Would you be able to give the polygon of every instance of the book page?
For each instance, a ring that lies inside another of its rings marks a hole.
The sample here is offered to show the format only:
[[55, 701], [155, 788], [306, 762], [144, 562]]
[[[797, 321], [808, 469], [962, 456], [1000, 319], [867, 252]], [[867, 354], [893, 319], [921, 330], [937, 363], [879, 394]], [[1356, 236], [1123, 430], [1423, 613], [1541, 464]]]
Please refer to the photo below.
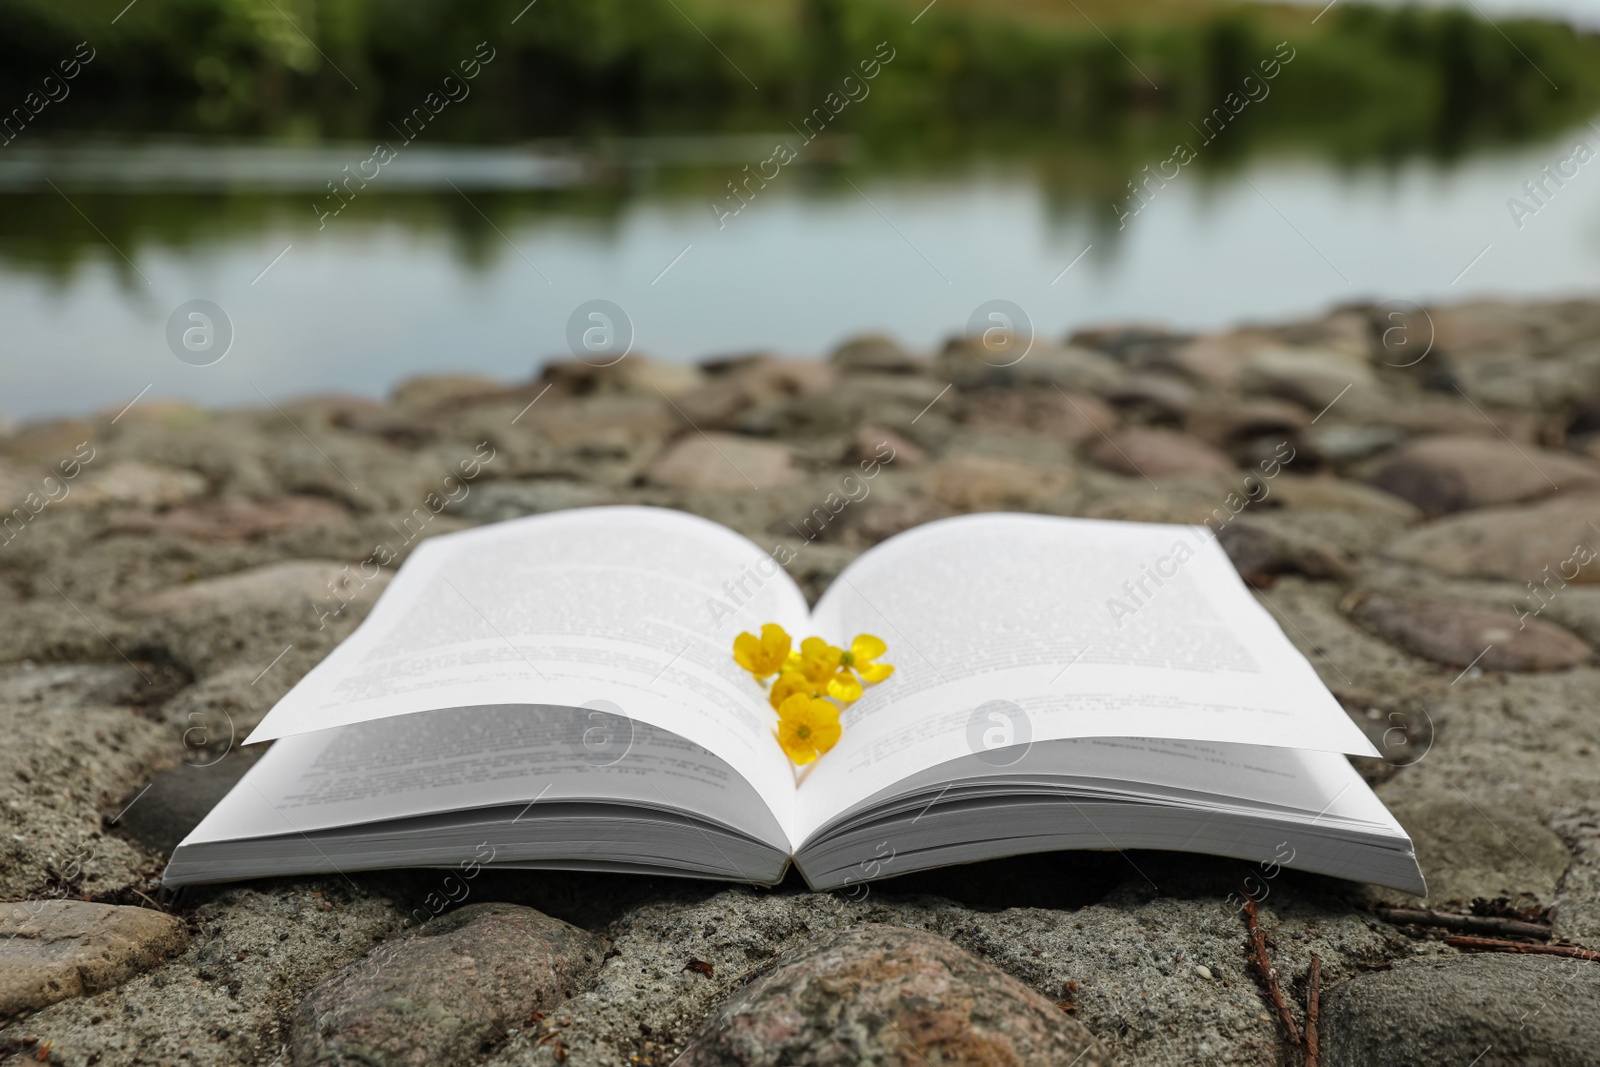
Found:
[[861, 556], [839, 575], [813, 612], [814, 631], [844, 648], [857, 633], [873, 633], [887, 642], [896, 673], [843, 712], [844, 737], [799, 787], [796, 832], [801, 834], [869, 795], [919, 771], [979, 751], [1001, 761], [1008, 746], [1073, 737], [1147, 737], [1377, 754], [1264, 608], [1254, 600], [1208, 528], [990, 513], [943, 520], [903, 533]]
[[311, 832], [466, 809], [506, 806], [529, 835], [537, 834], [540, 817], [564, 802], [610, 801], [685, 812], [739, 830], [777, 849], [789, 850], [783, 829], [750, 784], [714, 755], [682, 738], [642, 722], [633, 726], [626, 749], [602, 755], [583, 744], [584, 710], [516, 705], [425, 712], [297, 735], [280, 739], [184, 841], [193, 844]]
[[649, 723], [707, 749], [747, 778], [786, 825], [793, 801], [793, 772], [770, 734], [772, 719], [759, 690], [731, 658], [733, 637], [773, 620], [796, 634], [807, 629], [807, 604], [798, 587], [759, 546], [722, 526], [681, 512], [648, 507], [601, 507], [530, 517], [443, 536], [423, 543], [406, 562], [361, 626], [277, 704], [246, 743], [422, 711], [510, 704], [586, 707], [604, 719], [584, 735], [602, 757], [621, 743], [608, 715]]

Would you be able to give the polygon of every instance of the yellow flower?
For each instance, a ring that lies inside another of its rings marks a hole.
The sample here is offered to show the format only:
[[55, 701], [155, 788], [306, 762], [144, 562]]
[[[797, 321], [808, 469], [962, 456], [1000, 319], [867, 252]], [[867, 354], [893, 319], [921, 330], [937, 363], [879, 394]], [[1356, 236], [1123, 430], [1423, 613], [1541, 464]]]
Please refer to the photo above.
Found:
[[804, 765], [812, 762], [830, 750], [839, 740], [842, 730], [839, 720], [839, 709], [829, 701], [811, 696], [803, 692], [797, 692], [787, 697], [779, 708], [778, 740], [783, 749], [795, 765]]
[[733, 643], [734, 657], [739, 666], [751, 672], [755, 679], [760, 680], [779, 672], [791, 652], [791, 636], [778, 624], [763, 624], [760, 639], [748, 632], [738, 634]]
[[875, 684], [884, 680], [893, 673], [894, 666], [874, 661], [886, 652], [886, 645], [879, 637], [863, 634], [853, 639], [850, 650], [841, 652], [837, 674], [828, 681], [827, 690], [829, 695], [846, 702], [852, 702], [862, 695], [862, 683]]
[[830, 645], [820, 638], [808, 637], [802, 642], [798, 653], [790, 652], [784, 670], [799, 672], [819, 688], [823, 688], [837, 674], [843, 653], [841, 649]]
[[822, 687], [812, 682], [801, 673], [786, 667], [774, 682], [769, 694], [769, 701], [775, 710], [779, 708], [789, 696], [800, 693], [813, 697], [822, 697]]

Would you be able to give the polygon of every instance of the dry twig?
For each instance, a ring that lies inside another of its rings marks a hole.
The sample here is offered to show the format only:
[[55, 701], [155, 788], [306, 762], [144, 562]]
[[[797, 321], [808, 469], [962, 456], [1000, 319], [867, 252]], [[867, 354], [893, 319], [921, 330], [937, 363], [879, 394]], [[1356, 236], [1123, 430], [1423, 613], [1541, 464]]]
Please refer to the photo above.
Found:
[[1449, 935], [1444, 938], [1445, 944], [1462, 949], [1477, 951], [1491, 951], [1513, 953], [1550, 955], [1595, 962], [1600, 962], [1600, 951], [1574, 945], [1556, 945], [1534, 944], [1463, 935]]
[[1319, 1023], [1321, 980], [1321, 968], [1319, 958], [1313, 953], [1310, 958], [1307, 986], [1305, 1044], [1306, 1048], [1305, 1067], [1319, 1067]]
[[1375, 914], [1391, 923], [1442, 927], [1477, 934], [1493, 934], [1549, 940], [1551, 933], [1547, 925], [1500, 917], [1457, 914], [1432, 910], [1379, 905], [1372, 908]]
[[1301, 1034], [1279, 985], [1276, 968], [1272, 965], [1266, 946], [1266, 936], [1257, 923], [1255, 902], [1246, 889], [1243, 908], [1249, 934], [1251, 957], [1266, 986], [1267, 992], [1292, 1043], [1298, 1046], [1301, 1042]]

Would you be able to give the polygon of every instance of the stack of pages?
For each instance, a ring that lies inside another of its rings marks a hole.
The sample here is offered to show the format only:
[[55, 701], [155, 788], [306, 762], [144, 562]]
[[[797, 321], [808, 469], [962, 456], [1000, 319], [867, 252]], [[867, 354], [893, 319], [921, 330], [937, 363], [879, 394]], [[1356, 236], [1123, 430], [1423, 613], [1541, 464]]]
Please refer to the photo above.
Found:
[[[175, 852], [164, 876], [169, 885], [280, 875], [465, 864], [666, 874], [774, 884], [793, 862], [811, 888], [830, 889], [940, 866], [1051, 849], [1164, 849], [1237, 857], [1418, 892], [1425, 888], [1408, 837], [1344, 756], [1378, 754], [1244, 585], [1208, 528], [993, 513], [948, 519], [910, 530], [863, 554], [840, 573], [813, 610], [779, 564], [808, 546], [765, 549], [716, 523], [665, 509], [607, 506], [516, 520], [431, 539], [410, 557], [360, 628], [281, 700], [247, 741], [275, 743]], [[733, 637], [769, 622], [846, 647], [857, 633], [881, 636], [897, 671], [842, 712], [843, 738], [814, 764], [797, 771], [776, 741], [767, 693], [731, 657]]]

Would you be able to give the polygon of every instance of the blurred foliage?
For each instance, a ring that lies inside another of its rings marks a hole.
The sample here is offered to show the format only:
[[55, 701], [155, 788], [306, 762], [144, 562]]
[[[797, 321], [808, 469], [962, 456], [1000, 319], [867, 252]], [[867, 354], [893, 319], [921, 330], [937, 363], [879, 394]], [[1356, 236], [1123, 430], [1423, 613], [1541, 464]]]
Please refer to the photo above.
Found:
[[[135, 0], [0, 0], [0, 116], [21, 103], [84, 40], [97, 51], [65, 102], [45, 109], [27, 129], [28, 144], [85, 134], [261, 138], [298, 143], [383, 138], [485, 42], [495, 56], [470, 83], [471, 96], [426, 128], [429, 143], [515, 143], [538, 137], [577, 140], [589, 156], [622, 158], [615, 181], [573, 191], [485, 193], [476, 200], [505, 226], [549, 218], [612, 226], [634, 193], [708, 201], [720, 197], [737, 166], [632, 166], [630, 137], [784, 131], [799, 123], [885, 42], [895, 57], [871, 83], [867, 102], [843, 109], [795, 179], [809, 195], [855, 195], [843, 179], [851, 174], [932, 176], [995, 163], [1032, 172], [1059, 216], [1086, 212], [1114, 243], [1113, 204], [1142, 167], [1166, 158], [1179, 141], [1199, 146], [1198, 127], [1286, 39], [1295, 52], [1262, 102], [1249, 104], [1193, 165], [1204, 181], [1242, 165], [1252, 154], [1314, 154], [1346, 164], [1427, 156], [1447, 161], [1474, 149], [1555, 135], [1600, 110], [1600, 39], [1548, 21], [1514, 20], [1493, 24], [1453, 9], [1377, 8], [1342, 2], [1312, 23], [1318, 9], [1206, 0], [948, 0], [818, 0], [488, 0], [467, 6], [436, 0]], [[66, 200], [46, 188], [7, 196], [0, 217], [0, 256], [61, 280], [95, 256], [131, 277], [131, 267], [102, 248], [185, 247], [284, 225], [312, 228], [315, 216], [306, 195], [248, 192], [121, 194], [85, 190]], [[454, 233], [469, 264], [502, 255], [501, 240], [457, 194], [385, 191], [355, 201], [349, 219]]]
[[1179, 129], [1206, 114], [1286, 38], [1297, 56], [1273, 87], [1274, 104], [1242, 115], [1238, 136], [1317, 141], [1337, 153], [1456, 152], [1474, 143], [1534, 136], [1560, 129], [1600, 107], [1600, 40], [1555, 23], [1516, 19], [1494, 25], [1457, 10], [1339, 6], [1313, 24], [1313, 9], [1163, 0], [1113, 5], [1062, 0], [945, 1], [911, 22], [922, 4], [904, 0], [784, 0], [760, 5], [723, 0], [491, 0], [469, 6], [440, 0], [139, 0], [124, 11], [125, 0], [5, 0], [0, 5], [0, 90], [15, 104], [84, 39], [98, 52], [75, 85], [76, 104], [51, 118], [52, 128], [184, 132], [311, 139], [367, 137], [416, 106], [485, 41], [496, 57], [470, 86], [479, 103], [458, 110], [436, 136], [461, 141], [508, 141], [534, 136], [770, 129], [804, 116], [883, 41], [896, 56], [873, 86], [874, 106], [846, 109], [837, 128], [867, 134], [889, 153], [929, 138], [1008, 137], [1002, 128], [1105, 142], [1157, 125]]

